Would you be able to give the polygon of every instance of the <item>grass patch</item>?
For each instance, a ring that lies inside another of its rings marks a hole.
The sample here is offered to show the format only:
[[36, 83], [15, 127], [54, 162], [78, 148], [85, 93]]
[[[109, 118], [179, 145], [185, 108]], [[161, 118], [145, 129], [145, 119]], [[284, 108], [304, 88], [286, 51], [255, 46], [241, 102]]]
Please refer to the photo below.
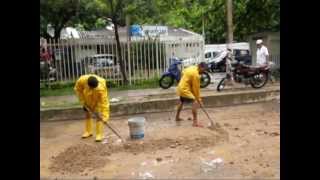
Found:
[[276, 69], [271, 70], [271, 74], [276, 80], [280, 80], [280, 68], [276, 68]]
[[[53, 96], [73, 95], [74, 93], [73, 87], [74, 87], [75, 82], [67, 82], [65, 83], [51, 83], [49, 87], [47, 87], [43, 84], [40, 84], [40, 97]], [[117, 83], [113, 82], [107, 82], [109, 90], [111, 91], [126, 90], [144, 89], [151, 88], [156, 88], [160, 86], [158, 84], [159, 78], [155, 78], [147, 80], [143, 80], [135, 82], [135, 84], [129, 85], [118, 85]]]

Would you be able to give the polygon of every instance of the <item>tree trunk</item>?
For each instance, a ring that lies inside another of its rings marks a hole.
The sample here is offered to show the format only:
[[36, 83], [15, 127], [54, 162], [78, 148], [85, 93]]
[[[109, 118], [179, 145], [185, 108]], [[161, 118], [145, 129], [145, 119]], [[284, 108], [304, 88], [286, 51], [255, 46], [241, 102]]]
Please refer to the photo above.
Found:
[[227, 45], [230, 49], [232, 47], [231, 45], [233, 41], [233, 14], [232, 9], [233, 11], [232, 6], [232, 0], [226, 0], [226, 4], [227, 16]]
[[117, 22], [113, 21], [115, 32], [117, 47], [118, 54], [120, 66], [121, 74], [122, 72], [123, 81], [125, 85], [128, 84], [127, 76], [126, 76], [124, 64], [122, 57], [122, 55], [120, 43], [118, 31], [118, 26]]
[[58, 28], [54, 27], [54, 40], [57, 42], [60, 38], [61, 33], [62, 29], [63, 28], [57, 27]]

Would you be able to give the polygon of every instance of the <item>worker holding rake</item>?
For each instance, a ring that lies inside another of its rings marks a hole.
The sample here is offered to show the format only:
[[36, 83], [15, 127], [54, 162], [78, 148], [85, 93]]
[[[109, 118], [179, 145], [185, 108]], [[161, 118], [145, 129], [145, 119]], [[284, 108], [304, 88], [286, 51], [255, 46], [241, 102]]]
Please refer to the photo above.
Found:
[[199, 122], [197, 118], [197, 109], [201, 106], [203, 106], [202, 100], [200, 97], [200, 74], [205, 71], [208, 67], [206, 63], [203, 62], [196, 66], [191, 66], [183, 70], [182, 77], [178, 85], [177, 89], [177, 93], [180, 97], [180, 100], [177, 108], [176, 121], [181, 121], [180, 114], [181, 111], [184, 103], [192, 103], [193, 125], [195, 127], [204, 127]]
[[104, 136], [104, 125], [103, 123], [109, 121], [109, 103], [107, 87], [106, 80], [98, 76], [93, 74], [84, 75], [79, 78], [76, 82], [74, 89], [75, 92], [78, 97], [81, 104], [86, 114], [85, 127], [85, 131], [81, 138], [86, 138], [93, 135], [93, 121], [92, 117], [93, 113], [97, 118], [96, 125], [96, 141], [99, 142], [103, 140]]

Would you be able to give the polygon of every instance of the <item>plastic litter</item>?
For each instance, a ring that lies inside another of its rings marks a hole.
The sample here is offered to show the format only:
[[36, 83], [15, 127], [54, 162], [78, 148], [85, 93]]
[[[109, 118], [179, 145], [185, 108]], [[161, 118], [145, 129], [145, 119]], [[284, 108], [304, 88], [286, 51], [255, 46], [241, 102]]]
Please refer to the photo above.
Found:
[[201, 158], [202, 163], [201, 168], [202, 171], [206, 173], [215, 169], [222, 165], [223, 165], [223, 159], [221, 158], [217, 158], [210, 161], [206, 161]]
[[113, 98], [109, 100], [111, 101], [109, 102], [119, 102], [121, 100], [118, 98]]
[[141, 177], [143, 179], [153, 179], [154, 177], [151, 173], [147, 172], [143, 173], [139, 173], [139, 177]]
[[215, 151], [213, 150], [207, 153], [210, 154], [214, 155], [215, 153]]
[[108, 142], [107, 138], [106, 140], [105, 138], [102, 142], [102, 144], [107, 144]]

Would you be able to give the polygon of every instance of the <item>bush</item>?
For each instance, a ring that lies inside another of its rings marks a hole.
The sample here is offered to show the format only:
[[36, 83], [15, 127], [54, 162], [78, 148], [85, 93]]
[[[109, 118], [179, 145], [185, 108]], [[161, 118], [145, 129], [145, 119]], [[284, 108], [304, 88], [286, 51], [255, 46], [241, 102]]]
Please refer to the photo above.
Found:
[[280, 68], [276, 68], [276, 69], [271, 70], [271, 75], [277, 80], [281, 79], [280, 78]]
[[47, 90], [51, 89], [54, 90], [58, 89], [71, 88], [71, 87], [73, 88], [75, 84], [75, 82], [52, 82], [54, 83], [50, 83], [49, 85], [43, 84], [45, 83], [40, 84], [40, 89], [49, 89]]

